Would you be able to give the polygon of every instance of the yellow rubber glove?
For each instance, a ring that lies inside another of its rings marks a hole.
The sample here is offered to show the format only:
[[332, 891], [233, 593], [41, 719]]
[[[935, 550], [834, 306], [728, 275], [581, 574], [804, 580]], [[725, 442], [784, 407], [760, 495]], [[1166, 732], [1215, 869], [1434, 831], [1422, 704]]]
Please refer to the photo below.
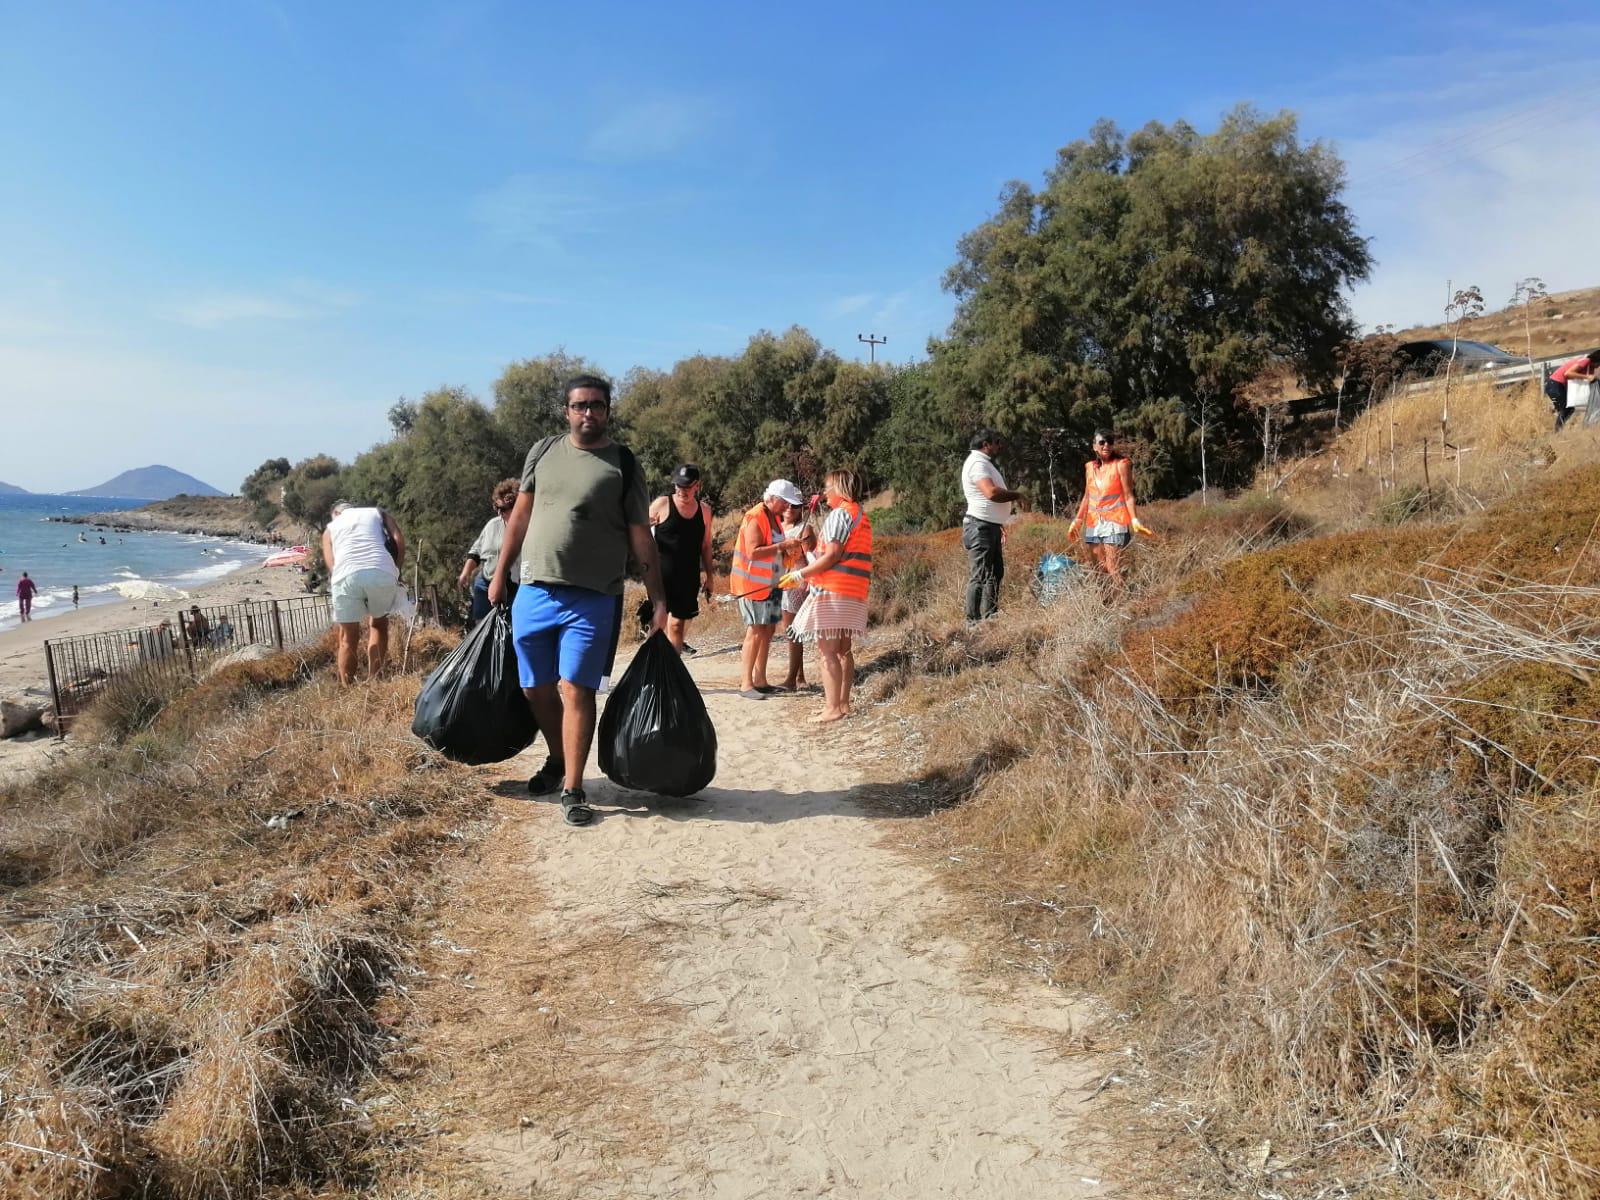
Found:
[[1140, 520], [1136, 518], [1132, 522], [1131, 528], [1134, 533], [1149, 536], [1154, 536], [1154, 532]]
[[778, 587], [783, 590], [791, 590], [803, 585], [804, 581], [798, 571], [792, 571], [781, 576], [778, 582]]

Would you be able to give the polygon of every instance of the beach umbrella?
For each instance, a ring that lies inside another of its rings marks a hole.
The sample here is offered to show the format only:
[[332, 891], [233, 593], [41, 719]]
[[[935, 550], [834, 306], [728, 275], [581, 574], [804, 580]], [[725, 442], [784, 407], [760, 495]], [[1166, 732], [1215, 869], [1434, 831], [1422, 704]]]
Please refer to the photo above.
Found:
[[113, 586], [125, 599], [148, 601], [170, 601], [187, 599], [188, 593], [161, 583], [148, 580], [136, 579], [116, 582]]

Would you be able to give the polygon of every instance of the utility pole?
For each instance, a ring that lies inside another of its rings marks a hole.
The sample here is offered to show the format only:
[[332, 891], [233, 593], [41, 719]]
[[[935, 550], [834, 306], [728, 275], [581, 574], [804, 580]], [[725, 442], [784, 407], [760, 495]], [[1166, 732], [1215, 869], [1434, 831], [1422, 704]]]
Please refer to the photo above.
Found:
[[873, 334], [857, 334], [858, 341], [869, 345], [869, 362], [875, 363], [875, 350], [877, 345], [885, 344], [888, 340], [886, 336], [880, 338]]

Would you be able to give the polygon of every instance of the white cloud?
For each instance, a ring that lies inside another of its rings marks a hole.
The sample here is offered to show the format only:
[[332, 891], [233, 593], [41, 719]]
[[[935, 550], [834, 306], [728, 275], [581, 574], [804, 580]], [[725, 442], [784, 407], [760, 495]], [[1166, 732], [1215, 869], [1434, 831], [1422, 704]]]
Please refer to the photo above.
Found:
[[908, 289], [895, 292], [885, 298], [872, 314], [871, 319], [874, 324], [887, 327], [897, 320], [912, 298], [912, 292]]
[[1441, 318], [1447, 286], [1479, 285], [1492, 307], [1508, 300], [1516, 280], [1536, 274], [1555, 290], [1600, 284], [1600, 245], [1593, 237], [1595, 205], [1600, 199], [1600, 158], [1573, 148], [1600, 145], [1600, 110], [1578, 98], [1534, 110], [1525, 104], [1480, 110], [1464, 120], [1406, 125], [1343, 147], [1352, 170], [1349, 201], [1371, 241], [1376, 264], [1371, 281], [1355, 290], [1355, 312], [1365, 324], [1432, 322]]
[[624, 207], [605, 198], [605, 190], [599, 180], [580, 173], [518, 173], [472, 199], [469, 209], [472, 218], [497, 240], [552, 251], [560, 250], [571, 237], [596, 233], [602, 228], [603, 219]]
[[842, 317], [852, 315], [865, 309], [877, 298], [877, 293], [869, 292], [840, 296], [828, 304], [826, 312], [833, 317]]
[[1447, 289], [1478, 284], [1492, 307], [1508, 301], [1516, 281], [1533, 274], [1556, 290], [1600, 284], [1600, 245], [1592, 238], [1593, 212], [1600, 195], [1600, 159], [1586, 151], [1600, 141], [1600, 115], [1589, 80], [1550, 69], [1552, 47], [1595, 44], [1600, 26], [1593, 24], [1483, 30], [1479, 48], [1399, 55], [1355, 63], [1320, 81], [1323, 95], [1299, 102], [1303, 131], [1355, 130], [1337, 138], [1337, 148], [1349, 166], [1348, 200], [1376, 261], [1371, 280], [1355, 289], [1352, 305], [1366, 327], [1381, 323], [1411, 324], [1441, 320]]
[[88, 335], [47, 345], [0, 341], [0, 400], [6, 411], [7, 438], [0, 445], [0, 479], [41, 492], [88, 486], [137, 464], [160, 462], [183, 470], [229, 491], [268, 453], [298, 458], [324, 449], [346, 458], [382, 434], [381, 408], [364, 395], [358, 403], [326, 379], [284, 371], [209, 367], [153, 352], [124, 351]]
[[710, 101], [695, 97], [678, 96], [653, 98], [634, 103], [613, 113], [590, 134], [587, 146], [588, 157], [600, 162], [623, 163], [675, 157], [703, 139], [715, 125], [716, 113]]
[[322, 318], [358, 304], [360, 297], [355, 293], [308, 281], [298, 281], [277, 292], [211, 291], [171, 303], [160, 312], [165, 319], [197, 329], [211, 330], [242, 322], [293, 321]]

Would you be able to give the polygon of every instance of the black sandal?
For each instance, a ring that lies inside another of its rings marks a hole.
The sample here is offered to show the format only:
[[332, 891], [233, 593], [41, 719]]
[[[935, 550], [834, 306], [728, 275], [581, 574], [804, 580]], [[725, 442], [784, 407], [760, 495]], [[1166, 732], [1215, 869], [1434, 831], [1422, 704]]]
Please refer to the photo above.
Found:
[[530, 794], [536, 796], [547, 795], [557, 791], [562, 786], [565, 772], [564, 764], [547, 757], [543, 766], [528, 780], [527, 787]]
[[586, 826], [594, 820], [594, 811], [586, 802], [586, 793], [581, 789], [563, 789], [561, 796], [561, 802], [566, 824], [574, 826]]

